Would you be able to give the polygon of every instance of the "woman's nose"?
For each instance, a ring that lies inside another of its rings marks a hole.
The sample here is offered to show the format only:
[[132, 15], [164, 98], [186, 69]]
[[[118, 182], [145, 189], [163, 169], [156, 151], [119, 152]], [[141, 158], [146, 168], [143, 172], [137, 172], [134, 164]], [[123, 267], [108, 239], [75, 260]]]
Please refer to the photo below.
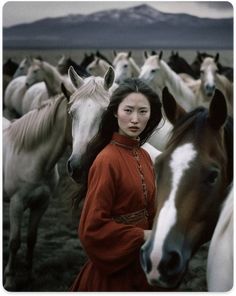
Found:
[[133, 113], [132, 115], [131, 122], [134, 123], [138, 123], [138, 114], [137, 113]]

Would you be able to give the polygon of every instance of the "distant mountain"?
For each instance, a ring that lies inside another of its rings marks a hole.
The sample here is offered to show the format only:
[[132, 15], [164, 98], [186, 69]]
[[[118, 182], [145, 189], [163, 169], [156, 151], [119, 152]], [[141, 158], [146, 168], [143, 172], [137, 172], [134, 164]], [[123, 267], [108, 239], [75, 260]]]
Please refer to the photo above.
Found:
[[233, 49], [233, 18], [223, 19], [200, 18], [186, 14], [176, 14], [164, 13], [152, 8], [147, 5], [141, 5], [126, 9], [115, 9], [84, 15], [80, 14], [54, 18], [46, 18], [35, 22], [3, 28], [3, 47], [6, 48], [102, 48], [114, 48], [118, 49], [127, 48], [174, 48], [205, 49]]

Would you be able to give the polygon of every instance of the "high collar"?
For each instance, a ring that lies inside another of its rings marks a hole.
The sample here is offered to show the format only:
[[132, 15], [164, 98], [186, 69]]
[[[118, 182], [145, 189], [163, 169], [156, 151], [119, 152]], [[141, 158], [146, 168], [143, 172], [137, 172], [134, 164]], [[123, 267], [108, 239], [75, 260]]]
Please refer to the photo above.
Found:
[[127, 136], [119, 134], [117, 132], [113, 134], [112, 138], [111, 143], [125, 148], [128, 149], [138, 148], [140, 147], [140, 143], [139, 139], [133, 139]]

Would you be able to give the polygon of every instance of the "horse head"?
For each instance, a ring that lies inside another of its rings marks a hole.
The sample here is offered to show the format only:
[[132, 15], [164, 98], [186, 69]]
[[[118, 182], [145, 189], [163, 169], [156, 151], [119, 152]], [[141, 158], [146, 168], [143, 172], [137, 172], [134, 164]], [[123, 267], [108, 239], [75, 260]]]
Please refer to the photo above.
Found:
[[21, 76], [26, 75], [31, 64], [32, 60], [32, 58], [27, 56], [27, 57], [24, 58], [20, 63], [14, 74], [13, 78], [15, 78]]
[[217, 90], [211, 102], [209, 110], [200, 107], [188, 113], [181, 108], [165, 87], [163, 91], [163, 107], [167, 117], [174, 126], [172, 134], [164, 152], [156, 160], [155, 165], [158, 203], [156, 215], [150, 237], [141, 248], [140, 257], [142, 267], [146, 275], [149, 284], [167, 288], [174, 288], [180, 283], [187, 269], [188, 262], [201, 245], [210, 239], [214, 230], [225, 195], [226, 188], [232, 179], [232, 158], [233, 144], [232, 122], [228, 119], [225, 99], [221, 92]]
[[44, 62], [40, 60], [35, 59], [31, 59], [31, 64], [29, 68], [28, 69], [26, 80], [25, 84], [26, 84], [27, 87], [29, 87], [38, 82], [40, 82], [44, 80], [44, 77], [42, 69], [43, 69], [43, 64]]
[[217, 54], [214, 58], [210, 57], [206, 57], [201, 64], [200, 69], [200, 75], [202, 90], [206, 97], [212, 98], [213, 95], [216, 88], [216, 84], [217, 74], [219, 72], [217, 64], [218, 63], [219, 55]]
[[95, 58], [86, 68], [86, 70], [90, 75], [103, 77], [106, 72], [110, 66], [108, 62], [99, 57], [95, 57]]
[[110, 98], [110, 91], [114, 81], [114, 71], [112, 67], [109, 67], [103, 78], [101, 77], [96, 77], [92, 76], [84, 79], [80, 77], [72, 67], [70, 67], [68, 73], [68, 74], [75, 89], [75, 91], [70, 98], [70, 108], [69, 112], [72, 119], [72, 136], [73, 140], [72, 149], [72, 153], [68, 161], [67, 166], [69, 175], [75, 180], [78, 180], [80, 169], [80, 161], [81, 157], [85, 152], [89, 141], [97, 134], [102, 115], [106, 107], [108, 106]]
[[142, 80], [154, 89], [159, 88], [157, 89], [162, 89], [164, 85], [163, 77], [162, 77], [159, 63], [162, 58], [162, 56], [163, 52], [161, 51], [159, 55], [150, 55], [145, 61], [141, 69], [139, 76], [140, 79]]
[[121, 52], [117, 54], [116, 55], [113, 61], [113, 66], [115, 70], [115, 82], [119, 84], [120, 83], [126, 79], [132, 77], [133, 75], [133, 66], [131, 58], [132, 53], [131, 51], [127, 53], [125, 52]]

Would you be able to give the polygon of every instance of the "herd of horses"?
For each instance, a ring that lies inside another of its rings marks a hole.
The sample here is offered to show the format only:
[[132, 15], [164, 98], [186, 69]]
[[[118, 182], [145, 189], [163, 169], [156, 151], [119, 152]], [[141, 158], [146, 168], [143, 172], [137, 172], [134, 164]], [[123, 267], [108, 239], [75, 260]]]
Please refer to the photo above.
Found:
[[10, 202], [9, 217], [10, 221], [9, 256], [7, 264], [4, 268], [4, 287], [8, 290], [15, 290], [15, 267], [17, 251], [20, 247], [22, 217], [26, 209], [30, 209], [27, 244], [27, 264], [30, 277], [33, 264], [33, 255], [40, 220], [45, 212], [59, 180], [57, 165], [66, 148], [71, 146], [71, 154], [67, 163], [67, 170], [70, 177], [76, 181], [77, 172], [80, 168], [80, 160], [89, 142], [98, 131], [101, 115], [108, 105], [113, 90], [127, 77], [138, 77], [152, 87], [160, 96], [163, 108], [163, 118], [156, 131], [143, 147], [151, 155], [156, 173], [158, 200], [158, 208], [154, 224], [150, 236], [141, 248], [140, 261], [149, 283], [168, 289], [175, 289], [182, 280], [192, 257], [204, 242], [210, 241], [207, 265], [207, 283], [209, 291], [229, 291], [233, 285], [233, 74], [233, 69], [220, 64], [220, 57], [218, 53], [214, 56], [198, 52], [194, 61], [190, 64], [176, 52], [172, 52], [168, 62], [164, 60], [162, 51], [158, 53], [144, 51], [144, 62], [140, 66], [134, 59], [131, 52], [114, 52], [114, 60], [110, 61], [99, 52], [85, 56], [83, 61], [79, 64], [64, 55], [55, 66], [39, 57], [25, 57], [18, 65], [10, 59], [4, 64], [3, 103], [3, 193], [4, 201]]

